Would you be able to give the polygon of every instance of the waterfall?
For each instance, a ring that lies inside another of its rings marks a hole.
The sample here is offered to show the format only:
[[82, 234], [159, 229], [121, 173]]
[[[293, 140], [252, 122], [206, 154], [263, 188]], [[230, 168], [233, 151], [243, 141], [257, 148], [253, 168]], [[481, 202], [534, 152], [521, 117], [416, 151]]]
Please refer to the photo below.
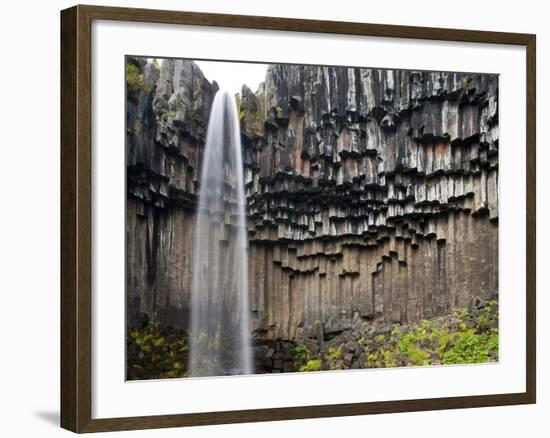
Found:
[[196, 217], [194, 251], [191, 314], [190, 353], [189, 373], [190, 377], [247, 374], [253, 373], [252, 359], [248, 277], [248, 261], [245, 194], [239, 121], [234, 97], [225, 91], [218, 91], [213, 102], [208, 126], [201, 174], [198, 209]]

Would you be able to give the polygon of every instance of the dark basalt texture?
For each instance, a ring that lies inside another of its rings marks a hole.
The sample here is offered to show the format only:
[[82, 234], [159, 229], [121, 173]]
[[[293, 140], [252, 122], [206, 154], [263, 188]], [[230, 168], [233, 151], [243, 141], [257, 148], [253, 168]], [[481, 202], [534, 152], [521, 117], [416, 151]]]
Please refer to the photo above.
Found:
[[[254, 328], [258, 339], [289, 339], [338, 333], [345, 329], [368, 326], [372, 321], [412, 323], [421, 319], [447, 314], [451, 309], [466, 306], [473, 297], [490, 298], [498, 292], [498, 76], [494, 75], [286, 65], [271, 65], [257, 93], [244, 86], [237, 103], [241, 121], [248, 213], [250, 286]], [[195, 210], [201, 160], [211, 102], [218, 86], [209, 82], [192, 61], [165, 60], [161, 66], [129, 58], [139, 69], [143, 79], [140, 87], [128, 87], [127, 142], [128, 207], [127, 212], [127, 287], [130, 325], [146, 319], [181, 328], [187, 326], [191, 286]]]

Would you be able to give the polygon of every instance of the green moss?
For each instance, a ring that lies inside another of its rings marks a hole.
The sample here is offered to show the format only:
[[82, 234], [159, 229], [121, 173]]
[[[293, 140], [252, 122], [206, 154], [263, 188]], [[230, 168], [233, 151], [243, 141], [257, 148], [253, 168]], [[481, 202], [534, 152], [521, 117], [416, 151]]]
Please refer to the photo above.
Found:
[[410, 364], [416, 366], [421, 366], [430, 365], [429, 358], [429, 354], [425, 351], [422, 350], [418, 348], [412, 348], [408, 353], [408, 359]]
[[164, 123], [168, 122], [169, 120], [174, 118], [176, 114], [174, 111], [168, 111], [157, 117], [157, 121], [161, 121]]
[[319, 371], [322, 369], [322, 365], [323, 365], [322, 361], [319, 359], [312, 359], [306, 362], [306, 364], [300, 368], [300, 371], [304, 372]]
[[337, 349], [332, 346], [329, 346], [327, 351], [326, 358], [327, 360], [332, 361], [333, 361], [341, 359], [342, 354], [341, 347]]
[[391, 367], [396, 367], [397, 365], [397, 361], [395, 355], [392, 351], [388, 350], [383, 350], [383, 356], [384, 362], [386, 367], [390, 368]]
[[472, 77], [469, 75], [464, 75], [462, 78], [462, 86], [464, 89], [468, 88], [469, 85], [472, 80]]
[[239, 115], [239, 121], [242, 123], [245, 119], [245, 113], [243, 109], [242, 108], [242, 102], [240, 93], [235, 95], [236, 105], [237, 110]]
[[237, 101], [237, 107], [239, 115], [239, 119], [241, 126], [241, 130], [254, 137], [258, 137], [263, 135], [262, 128], [262, 124], [260, 120], [260, 114], [258, 110], [249, 112]]
[[126, 63], [126, 80], [127, 86], [130, 91], [136, 92], [143, 89], [143, 79], [138, 66], [132, 63]]
[[146, 327], [130, 331], [127, 336], [127, 380], [137, 380], [168, 378], [187, 377], [186, 365], [188, 356], [188, 337], [186, 333], [172, 330], [162, 330], [158, 324], [151, 324]]

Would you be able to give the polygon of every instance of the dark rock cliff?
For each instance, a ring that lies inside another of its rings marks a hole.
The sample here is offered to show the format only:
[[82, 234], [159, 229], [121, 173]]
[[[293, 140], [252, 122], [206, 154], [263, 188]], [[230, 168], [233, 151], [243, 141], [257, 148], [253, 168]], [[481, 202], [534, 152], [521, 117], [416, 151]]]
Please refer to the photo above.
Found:
[[[271, 65], [257, 93], [244, 86], [239, 99], [248, 208], [251, 302], [256, 336], [266, 339], [293, 339], [309, 333], [334, 332], [373, 321], [410, 322], [447, 313], [454, 307], [464, 306], [474, 297], [488, 298], [498, 291], [498, 76], [492, 75], [288, 65]], [[166, 325], [187, 326], [191, 279], [194, 215], [201, 160], [210, 106], [218, 84], [208, 82], [192, 61], [166, 60], [160, 65], [129, 59], [139, 69], [141, 81], [135, 86], [128, 85], [127, 132], [128, 215], [127, 220], [127, 282], [130, 323], [140, 314]]]

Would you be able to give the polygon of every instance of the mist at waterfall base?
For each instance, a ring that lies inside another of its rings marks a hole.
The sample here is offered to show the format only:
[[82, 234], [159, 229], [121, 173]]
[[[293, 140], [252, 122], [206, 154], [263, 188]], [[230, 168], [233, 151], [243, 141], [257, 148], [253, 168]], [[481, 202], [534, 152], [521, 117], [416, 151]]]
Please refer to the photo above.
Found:
[[240, 131], [237, 108], [234, 97], [226, 91], [219, 90], [215, 95], [209, 119], [201, 174], [198, 209], [196, 218], [193, 269], [189, 372], [190, 377], [248, 374], [253, 373], [250, 325], [248, 279], [248, 258], [244, 185]]

